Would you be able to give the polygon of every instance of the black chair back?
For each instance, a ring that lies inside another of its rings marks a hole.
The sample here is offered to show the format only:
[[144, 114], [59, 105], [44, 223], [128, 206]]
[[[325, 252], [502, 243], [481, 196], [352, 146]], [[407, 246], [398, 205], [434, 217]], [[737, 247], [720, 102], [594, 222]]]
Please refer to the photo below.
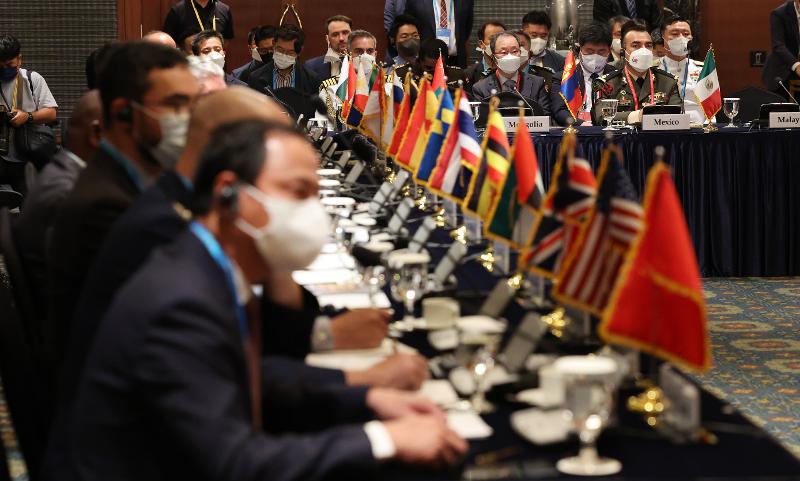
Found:
[[[747, 87], [741, 90], [725, 94], [724, 97], [731, 98], [740, 98], [739, 114], [734, 118], [737, 123], [751, 122], [758, 119], [761, 105], [765, 104], [785, 102], [784, 98], [777, 94], [757, 87]], [[727, 123], [728, 119], [722, 108], [716, 117], [718, 123]]]

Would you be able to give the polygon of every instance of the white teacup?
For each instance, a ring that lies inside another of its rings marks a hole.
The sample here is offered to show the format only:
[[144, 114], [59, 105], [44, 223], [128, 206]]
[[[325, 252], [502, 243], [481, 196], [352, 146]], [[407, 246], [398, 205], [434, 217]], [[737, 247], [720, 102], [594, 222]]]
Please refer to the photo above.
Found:
[[422, 299], [422, 315], [425, 320], [426, 327], [432, 329], [443, 329], [451, 327], [455, 325], [457, 320], [460, 316], [460, 308], [458, 303], [455, 299], [443, 297], [434, 297]]

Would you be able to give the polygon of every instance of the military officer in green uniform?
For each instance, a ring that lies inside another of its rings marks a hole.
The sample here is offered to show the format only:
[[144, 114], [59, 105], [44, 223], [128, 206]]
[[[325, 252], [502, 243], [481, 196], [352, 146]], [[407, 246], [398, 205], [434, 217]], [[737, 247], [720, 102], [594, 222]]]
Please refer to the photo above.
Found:
[[622, 27], [622, 42], [625, 55], [623, 67], [619, 70], [599, 77], [593, 82], [593, 88], [598, 94], [598, 99], [593, 108], [593, 124], [602, 126], [601, 104], [600, 99], [618, 99], [618, 110], [614, 120], [620, 120], [632, 124], [641, 123], [643, 107], [651, 105], [680, 105], [682, 101], [679, 91], [677, 78], [665, 71], [653, 66], [653, 42], [646, 25], [637, 21], [629, 21]]
[[[422, 42], [418, 58], [414, 62], [403, 65], [395, 70], [395, 74], [401, 79], [405, 79], [406, 73], [412, 71], [412, 78], [415, 83], [419, 83], [423, 74], [427, 73], [429, 78], [433, 76], [436, 63], [441, 53], [445, 62], [447, 61], [448, 55], [447, 45], [442, 41], [437, 39], [429, 39]], [[461, 83], [466, 87], [466, 77], [463, 70], [457, 67], [445, 65], [446, 84], [452, 94]]]

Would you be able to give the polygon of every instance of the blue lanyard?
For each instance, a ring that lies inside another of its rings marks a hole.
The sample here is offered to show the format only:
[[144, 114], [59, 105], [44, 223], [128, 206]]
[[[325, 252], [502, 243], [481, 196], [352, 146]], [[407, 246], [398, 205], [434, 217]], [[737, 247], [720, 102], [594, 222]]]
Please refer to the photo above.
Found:
[[138, 172], [134, 167], [129, 159], [112, 145], [112, 144], [105, 139], [101, 139], [100, 147], [108, 154], [123, 168], [130, 179], [141, 193], [144, 189], [144, 184]]
[[244, 306], [239, 303], [234, 277], [232, 265], [228, 257], [224, 252], [221, 246], [210, 232], [198, 222], [194, 221], [190, 224], [191, 230], [203, 244], [213, 259], [225, 273], [226, 280], [235, 304], [236, 314], [241, 336], [244, 341], [249, 336], [249, 330], [246, 312]]
[[[687, 86], [688, 74], [690, 64], [690, 60], [687, 56], [687, 63], [684, 74], [683, 85], [681, 96], [683, 100], [685, 100], [686, 90]], [[665, 71], [669, 72], [667, 64], [666, 59], [663, 59], [662, 62]]]
[[[277, 68], [274, 69], [273, 82], [273, 91], [278, 88], [278, 72]], [[295, 88], [295, 73], [296, 69], [296, 65], [292, 68], [290, 86]]]

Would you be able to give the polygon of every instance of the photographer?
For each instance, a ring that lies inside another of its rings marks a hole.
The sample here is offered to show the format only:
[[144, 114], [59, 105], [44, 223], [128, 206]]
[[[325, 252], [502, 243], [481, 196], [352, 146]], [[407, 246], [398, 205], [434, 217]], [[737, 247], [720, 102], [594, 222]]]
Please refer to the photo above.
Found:
[[[27, 124], [46, 124], [56, 120], [56, 111], [58, 107], [43, 77], [37, 73], [21, 68], [22, 61], [21, 46], [16, 38], [8, 34], [0, 35], [0, 84], [2, 95], [0, 103], [0, 155], [2, 162], [0, 168], [0, 183], [10, 183], [15, 190], [24, 192], [24, 169], [8, 165], [15, 163], [23, 164], [34, 159], [28, 158], [25, 153], [20, 151], [16, 137]], [[41, 162], [36, 162], [37, 169], [42, 167]]]

